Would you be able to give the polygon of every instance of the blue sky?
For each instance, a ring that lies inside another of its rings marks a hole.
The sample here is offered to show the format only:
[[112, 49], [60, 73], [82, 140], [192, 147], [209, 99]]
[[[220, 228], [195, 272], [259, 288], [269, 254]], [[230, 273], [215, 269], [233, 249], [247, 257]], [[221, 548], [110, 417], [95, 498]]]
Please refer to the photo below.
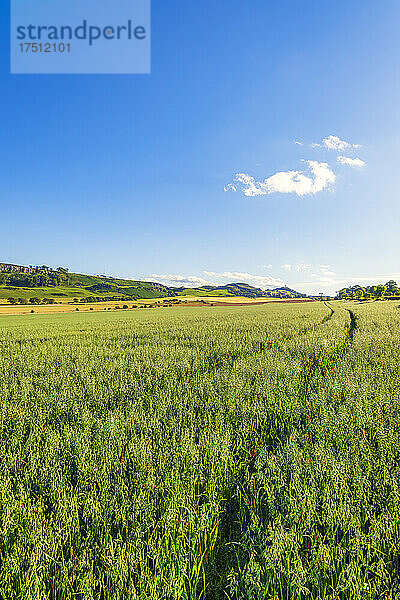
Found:
[[0, 105], [2, 116], [0, 153], [1, 213], [0, 260], [25, 264], [65, 265], [74, 271], [159, 280], [166, 283], [247, 281], [265, 288], [283, 282], [305, 292], [332, 292], [346, 285], [400, 278], [400, 168], [400, 91], [399, 87], [400, 3], [396, 0], [352, 0], [348, 2], [293, 0], [210, 1], [152, 0], [152, 75], [9, 75], [8, 11], [2, 7], [0, 46]]

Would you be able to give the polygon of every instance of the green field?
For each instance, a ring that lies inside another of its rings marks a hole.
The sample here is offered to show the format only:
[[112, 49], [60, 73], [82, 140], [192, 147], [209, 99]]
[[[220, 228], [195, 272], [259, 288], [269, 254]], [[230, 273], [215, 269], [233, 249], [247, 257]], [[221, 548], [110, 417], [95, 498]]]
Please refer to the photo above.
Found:
[[60, 599], [259, 600], [400, 598], [400, 310], [397, 302], [354, 303], [332, 302], [210, 309], [182, 308], [163, 310], [0, 317], [0, 599]]
[[40, 299], [45, 298], [53, 298], [59, 301], [67, 299], [80, 298], [87, 298], [93, 296], [93, 293], [89, 292], [84, 288], [62, 286], [52, 287], [44, 287], [32, 288], [24, 287], [0, 286], [0, 299], [17, 298], [22, 298], [27, 301], [31, 298], [36, 298]]

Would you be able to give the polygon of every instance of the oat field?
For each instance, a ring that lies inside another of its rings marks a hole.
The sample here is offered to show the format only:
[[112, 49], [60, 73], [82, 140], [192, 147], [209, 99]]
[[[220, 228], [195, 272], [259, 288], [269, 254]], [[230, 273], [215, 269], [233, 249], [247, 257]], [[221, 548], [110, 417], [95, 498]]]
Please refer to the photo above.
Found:
[[400, 311], [397, 302], [318, 303], [206, 309], [186, 308], [0, 317], [0, 599], [5, 600], [90, 600], [197, 600], [399, 599], [400, 593]]

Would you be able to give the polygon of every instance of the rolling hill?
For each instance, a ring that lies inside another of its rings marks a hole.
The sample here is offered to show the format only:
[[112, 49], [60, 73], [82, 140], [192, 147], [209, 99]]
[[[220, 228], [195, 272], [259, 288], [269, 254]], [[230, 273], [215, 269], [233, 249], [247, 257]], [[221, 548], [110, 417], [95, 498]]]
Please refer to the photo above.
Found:
[[12, 265], [18, 270], [0, 271], [0, 298], [4, 300], [12, 299], [24, 301], [50, 299], [59, 300], [76, 298], [90, 301], [99, 300], [132, 300], [184, 296], [196, 296], [200, 297], [215, 296], [227, 297], [238, 296], [250, 298], [301, 298], [307, 296], [287, 287], [283, 287], [265, 291], [245, 283], [234, 283], [218, 286], [204, 286], [196, 288], [170, 287], [157, 283], [134, 280], [128, 280], [105, 276], [69, 273], [67, 269], [60, 268], [56, 271], [35, 267], [29, 272], [21, 271], [22, 267]]
[[307, 296], [287, 287], [282, 287], [269, 290], [264, 290], [257, 288], [245, 283], [232, 283], [221, 286], [204, 286], [197, 288], [179, 288], [175, 290], [178, 295], [193, 296], [221, 296], [226, 297], [233, 296], [237, 296], [253, 298], [263, 297], [280, 298], [302, 298]]

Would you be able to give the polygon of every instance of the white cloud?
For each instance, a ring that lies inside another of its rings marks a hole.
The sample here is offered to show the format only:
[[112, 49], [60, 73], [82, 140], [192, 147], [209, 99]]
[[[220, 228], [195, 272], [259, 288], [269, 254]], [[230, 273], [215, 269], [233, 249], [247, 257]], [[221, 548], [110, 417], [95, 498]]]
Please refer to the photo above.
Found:
[[331, 266], [329, 265], [320, 265], [320, 270], [323, 275], [334, 276], [337, 274], [331, 270]]
[[208, 279], [196, 276], [174, 275], [164, 275], [152, 274], [145, 278], [142, 278], [142, 281], [151, 281], [168, 286], [179, 287], [200, 287], [206, 285], [217, 285], [222, 282], [228, 283], [241, 282], [246, 282], [257, 287], [261, 287], [262, 289], [278, 287], [285, 284], [282, 279], [269, 276], [261, 276], [243, 272], [223, 272], [203, 271], [203, 273]]
[[294, 271], [297, 272], [302, 272], [307, 270], [311, 268], [310, 264], [303, 263], [299, 263], [294, 265], [289, 264], [285, 264], [280, 267], [290, 272]]
[[354, 158], [354, 159], [347, 157], [341, 155], [337, 157], [337, 161], [342, 164], [347, 165], [353, 167], [361, 167], [365, 166], [365, 162], [359, 158]]
[[318, 284], [321, 288], [329, 288], [333, 291], [335, 291], [342, 287], [346, 287], [358, 284], [364, 285], [384, 283], [395, 277], [400, 277], [400, 273], [391, 273], [391, 274], [361, 277], [340, 278], [333, 272], [329, 278], [329, 276], [313, 274], [312, 277], [315, 277], [314, 281], [301, 283], [297, 284], [297, 287], [315, 290]]
[[263, 265], [263, 268], [269, 269], [272, 268], [273, 265], [271, 264], [266, 264], [268, 265]]
[[296, 145], [303, 146], [303, 142], [297, 141], [295, 140], [294, 142]]
[[295, 269], [298, 273], [299, 272], [305, 271], [311, 268], [311, 266], [310, 264], [300, 263], [296, 265], [295, 264]]
[[224, 191], [226, 192], [231, 190], [232, 191], [236, 192], [237, 190], [237, 188], [232, 184], [228, 184], [228, 185], [224, 187]]
[[316, 277], [321, 281], [330, 282], [330, 281], [334, 281], [337, 275], [335, 272], [331, 271], [323, 271], [321, 275]]
[[152, 274], [146, 278], [142, 278], [142, 281], [150, 281], [162, 284], [167, 286], [186, 287], [196, 287], [204, 285], [212, 285], [211, 283], [203, 278], [195, 276], [171, 275], [162, 275]]
[[[358, 144], [353, 144], [349, 142], [340, 139], [338, 136], [331, 135], [321, 141], [323, 146], [329, 149], [338, 151], [342, 151], [346, 149], [354, 148], [358, 148], [362, 147]], [[320, 147], [321, 144], [313, 144], [314, 147]]]
[[229, 283], [238, 282], [247, 282], [253, 285], [263, 288], [269, 288], [278, 287], [284, 285], [284, 281], [281, 279], [268, 276], [261, 276], [248, 273], [244, 272], [224, 272], [202, 271], [208, 277], [219, 280], [228, 280]]
[[[301, 171], [288, 171], [278, 172], [263, 181], [258, 182], [250, 175], [243, 173], [237, 173], [234, 181], [240, 184], [243, 192], [246, 196], [255, 196], [266, 195], [274, 193], [294, 193], [300, 196], [315, 194], [322, 191], [335, 182], [336, 177], [329, 167], [327, 163], [312, 161], [305, 161], [311, 170], [312, 176], [307, 176]], [[233, 184], [229, 184], [224, 190], [236, 188]]]
[[326, 264], [320, 264], [316, 272], [311, 273], [310, 276], [313, 280], [313, 282], [305, 283], [300, 283], [298, 287], [310, 287], [315, 289], [317, 285], [323, 288], [331, 288], [337, 284], [337, 274], [331, 270], [331, 266]]
[[[276, 278], [268, 276], [262, 276], [244, 272], [223, 272], [203, 271], [204, 276], [208, 279], [199, 276], [169, 275], [159, 275], [153, 274], [141, 279], [144, 281], [152, 281], [174, 287], [200, 287], [206, 285], [216, 285], [223, 283], [246, 282], [257, 287], [264, 289], [268, 289], [278, 287], [285, 285], [284, 280], [280, 278]], [[308, 290], [313, 293], [318, 293], [318, 291], [325, 290], [331, 293], [341, 288], [358, 283], [362, 285], [366, 285], [370, 283], [384, 283], [391, 279], [396, 279], [400, 278], [400, 273], [389, 273], [385, 275], [379, 275], [363, 277], [352, 277], [346, 278], [338, 276], [332, 269], [331, 265], [327, 264], [320, 264], [310, 275], [311, 281], [293, 284], [293, 288]], [[300, 272], [306, 272], [312, 267], [304, 263], [282, 265], [289, 273]]]

